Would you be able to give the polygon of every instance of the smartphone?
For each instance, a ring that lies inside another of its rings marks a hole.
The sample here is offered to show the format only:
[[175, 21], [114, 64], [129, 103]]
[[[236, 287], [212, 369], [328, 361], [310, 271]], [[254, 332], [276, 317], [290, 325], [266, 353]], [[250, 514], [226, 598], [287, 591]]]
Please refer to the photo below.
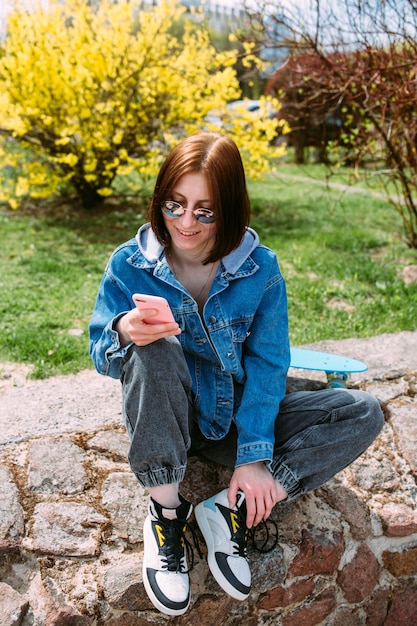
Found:
[[156, 316], [144, 319], [145, 322], [151, 324], [157, 324], [175, 322], [175, 320], [169, 305], [165, 298], [157, 296], [135, 293], [137, 294], [133, 294], [132, 298], [136, 306], [139, 310], [146, 309], [154, 309], [158, 310], [158, 314]]

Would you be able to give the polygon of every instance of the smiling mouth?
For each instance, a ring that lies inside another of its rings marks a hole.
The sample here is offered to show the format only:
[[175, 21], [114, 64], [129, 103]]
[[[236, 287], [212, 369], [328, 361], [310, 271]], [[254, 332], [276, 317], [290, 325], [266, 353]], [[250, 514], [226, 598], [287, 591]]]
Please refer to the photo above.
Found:
[[195, 235], [198, 234], [198, 231], [194, 231], [190, 232], [191, 231], [183, 231], [179, 229], [177, 229], [177, 232], [182, 236], [186, 237], [190, 237]]

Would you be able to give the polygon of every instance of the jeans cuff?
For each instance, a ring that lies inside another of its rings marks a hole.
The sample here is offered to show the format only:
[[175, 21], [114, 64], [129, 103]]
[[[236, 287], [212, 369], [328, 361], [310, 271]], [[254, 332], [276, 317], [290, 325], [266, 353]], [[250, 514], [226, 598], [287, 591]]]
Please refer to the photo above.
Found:
[[274, 477], [281, 485], [286, 491], [288, 495], [287, 500], [292, 500], [296, 498], [303, 493], [302, 488], [298, 480], [293, 473], [285, 464], [281, 463], [275, 463], [272, 460], [271, 467], [271, 471]]
[[170, 484], [183, 482], [186, 470], [186, 465], [173, 468], [164, 468], [142, 472], [134, 471], [135, 476], [143, 488], [150, 488]]

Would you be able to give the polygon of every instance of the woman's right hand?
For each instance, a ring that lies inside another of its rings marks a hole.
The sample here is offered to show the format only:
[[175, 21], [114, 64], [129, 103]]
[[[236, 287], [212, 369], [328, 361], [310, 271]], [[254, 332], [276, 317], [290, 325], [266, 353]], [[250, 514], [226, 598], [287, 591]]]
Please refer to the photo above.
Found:
[[181, 330], [176, 322], [152, 324], [145, 321], [157, 315], [158, 311], [155, 309], [140, 309], [134, 308], [118, 320], [115, 329], [118, 332], [121, 348], [131, 342], [139, 346], [145, 346], [162, 338], [180, 334]]

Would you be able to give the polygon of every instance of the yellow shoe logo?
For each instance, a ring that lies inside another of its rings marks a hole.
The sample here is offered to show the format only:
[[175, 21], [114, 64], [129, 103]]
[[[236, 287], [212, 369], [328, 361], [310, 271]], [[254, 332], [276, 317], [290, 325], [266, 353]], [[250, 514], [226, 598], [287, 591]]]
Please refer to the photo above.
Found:
[[231, 511], [230, 515], [231, 525], [232, 530], [233, 534], [237, 533], [240, 527], [237, 513]]
[[165, 543], [165, 537], [163, 533], [163, 527], [157, 524], [155, 526], [155, 530], [157, 537], [158, 542], [161, 548], [162, 547], [163, 547]]
[[[161, 548], [165, 545], [166, 541], [165, 534], [164, 536], [163, 530], [163, 526], [159, 524], [155, 524], [154, 527], [158, 543]], [[185, 546], [185, 537], [186, 525], [184, 525], [183, 529], [182, 527], [182, 532], [180, 536], [180, 544], [183, 549]]]

